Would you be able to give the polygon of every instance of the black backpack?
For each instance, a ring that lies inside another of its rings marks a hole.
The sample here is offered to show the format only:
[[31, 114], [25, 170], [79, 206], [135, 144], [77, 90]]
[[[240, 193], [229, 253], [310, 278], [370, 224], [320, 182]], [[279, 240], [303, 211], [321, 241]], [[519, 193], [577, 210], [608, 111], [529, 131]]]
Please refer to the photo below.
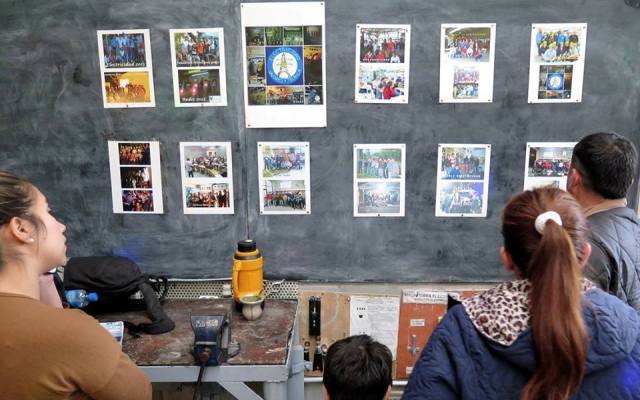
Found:
[[[166, 277], [158, 277], [142, 273], [138, 265], [127, 258], [114, 256], [103, 256], [99, 257], [71, 257], [64, 268], [64, 290], [83, 289], [89, 292], [96, 292], [99, 297], [98, 301], [90, 303], [83, 310], [89, 314], [96, 315], [112, 312], [137, 311], [145, 310], [152, 322], [148, 323], [133, 324], [125, 321], [125, 325], [133, 333], [139, 331], [151, 334], [158, 334], [171, 331], [175, 326], [174, 322], [164, 312], [162, 305], [168, 291], [168, 281]], [[142, 292], [143, 300], [129, 298], [138, 291]], [[160, 283], [162, 283], [163, 289], [161, 294]], [[160, 294], [159, 299], [156, 293]]]

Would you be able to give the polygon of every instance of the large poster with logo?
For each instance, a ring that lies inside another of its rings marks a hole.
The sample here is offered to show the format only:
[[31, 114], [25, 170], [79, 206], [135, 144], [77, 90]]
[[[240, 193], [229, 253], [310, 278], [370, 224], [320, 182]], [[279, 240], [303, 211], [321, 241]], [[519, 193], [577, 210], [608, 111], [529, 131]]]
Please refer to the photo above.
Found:
[[326, 83], [324, 2], [306, 2], [304, 3], [241, 3], [245, 107], [245, 125], [249, 128], [292, 127], [326, 127]]

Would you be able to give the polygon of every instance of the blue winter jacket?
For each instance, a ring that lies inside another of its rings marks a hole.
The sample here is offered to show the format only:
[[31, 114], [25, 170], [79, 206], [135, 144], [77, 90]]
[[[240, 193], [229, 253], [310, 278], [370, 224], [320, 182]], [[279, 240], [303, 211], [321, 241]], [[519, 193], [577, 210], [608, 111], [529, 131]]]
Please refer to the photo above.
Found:
[[[449, 311], [431, 337], [415, 366], [403, 396], [402, 400], [423, 399], [519, 399], [520, 392], [536, 368], [536, 357], [530, 328], [526, 328], [510, 346], [504, 346], [484, 336], [475, 326], [462, 305], [457, 305]], [[596, 288], [584, 293], [585, 303], [583, 314], [590, 338], [585, 376], [574, 399], [613, 400], [640, 399], [640, 320], [638, 313], [617, 298]]]

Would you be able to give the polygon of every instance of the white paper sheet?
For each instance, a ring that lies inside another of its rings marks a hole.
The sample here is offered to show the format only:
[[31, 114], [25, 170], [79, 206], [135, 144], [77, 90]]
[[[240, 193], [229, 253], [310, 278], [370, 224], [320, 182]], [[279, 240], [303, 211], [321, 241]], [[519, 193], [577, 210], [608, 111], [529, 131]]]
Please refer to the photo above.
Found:
[[159, 149], [159, 141], [108, 141], [113, 208], [113, 213], [163, 214], [162, 184]]
[[170, 29], [171, 62], [173, 75], [174, 101], [176, 107], [227, 106], [226, 83], [226, 76], [223, 28], [200, 28], [198, 29]]
[[411, 25], [393, 25], [359, 24], [356, 28], [356, 48], [355, 91], [354, 98], [356, 103], [378, 103], [389, 104], [393, 103], [408, 104], [409, 91], [410, 41]]
[[573, 149], [577, 142], [528, 142], [526, 148], [524, 172], [524, 185], [523, 190], [529, 190], [539, 187], [549, 186], [566, 190], [567, 177], [570, 167]]
[[472, 24], [441, 24], [440, 80], [440, 103], [485, 103], [492, 102], [493, 94], [495, 47], [496, 24], [470, 23]]
[[440, 217], [486, 217], [487, 212], [488, 188], [490, 167], [491, 145], [487, 144], [438, 144], [438, 151], [436, 205], [435, 216]]
[[405, 144], [354, 144], [353, 195], [354, 217], [403, 217], [405, 213], [405, 193], [406, 159]]
[[299, 127], [326, 127], [326, 61], [325, 38], [325, 15], [324, 2], [293, 2], [291, 3], [241, 3], [241, 17], [243, 57], [245, 113], [245, 124], [247, 128]]
[[350, 335], [367, 334], [377, 341], [385, 345], [391, 350], [394, 361], [396, 358], [398, 331], [400, 304], [400, 298], [395, 296], [378, 297], [368, 296], [350, 296]]
[[309, 142], [257, 142], [260, 214], [310, 214], [311, 210], [310, 192], [310, 157]]
[[105, 108], [155, 107], [155, 101], [150, 38], [149, 29], [134, 29], [130, 30], [97, 30], [103, 100], [103, 104]]
[[587, 32], [587, 23], [573, 23], [555, 24], [533, 24], [531, 30], [530, 62], [528, 99], [529, 103], [581, 102], [583, 82]]
[[233, 170], [231, 142], [180, 142], [180, 152], [182, 184], [182, 201], [185, 214], [234, 214]]

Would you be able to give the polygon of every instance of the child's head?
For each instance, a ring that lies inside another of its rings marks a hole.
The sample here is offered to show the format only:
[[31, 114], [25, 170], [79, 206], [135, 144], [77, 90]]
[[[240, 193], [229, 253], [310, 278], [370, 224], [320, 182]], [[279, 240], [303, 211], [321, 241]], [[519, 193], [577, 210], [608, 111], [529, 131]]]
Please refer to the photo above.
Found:
[[324, 368], [323, 383], [325, 391], [325, 398], [332, 400], [348, 400], [352, 399], [371, 400], [381, 400], [386, 398], [392, 382], [392, 354], [386, 346], [374, 340], [367, 335], [359, 335], [345, 338], [336, 342], [329, 348], [326, 356]]

